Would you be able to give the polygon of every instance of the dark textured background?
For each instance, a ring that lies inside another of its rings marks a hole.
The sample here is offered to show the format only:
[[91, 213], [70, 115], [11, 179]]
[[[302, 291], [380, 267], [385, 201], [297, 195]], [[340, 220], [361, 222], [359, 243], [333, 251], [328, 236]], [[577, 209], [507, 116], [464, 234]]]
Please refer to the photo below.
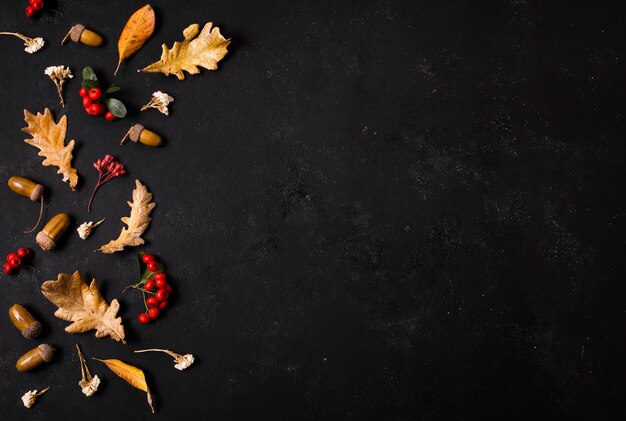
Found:
[[[97, 396], [84, 398], [77, 385], [81, 371], [72, 346], [78, 342], [88, 357], [119, 358], [145, 368], [162, 419], [526, 419], [530, 418], [603, 419], [622, 402], [626, 390], [624, 248], [624, 133], [625, 43], [622, 8], [586, 2], [492, 1], [153, 1], [157, 16], [156, 34], [114, 77], [117, 38], [126, 20], [143, 1], [54, 1], [63, 16], [48, 13], [32, 22], [22, 15], [26, 0], [0, 1], [0, 28], [46, 37], [48, 44], [39, 54], [27, 55], [18, 39], [0, 36], [0, 180], [21, 174], [43, 183], [48, 190], [47, 217], [66, 210], [77, 222], [109, 218], [85, 243], [72, 231], [58, 250], [34, 257], [41, 275], [25, 270], [0, 282], [0, 419], [151, 419], [144, 397], [93, 360], [89, 367], [105, 380]], [[63, 332], [67, 323], [53, 318], [54, 307], [39, 294], [40, 282], [77, 269], [97, 278], [108, 301], [119, 296], [129, 344]], [[77, 94], [80, 78], [66, 87], [67, 109], [60, 109], [53, 84], [42, 72], [47, 65], [70, 65], [75, 73], [91, 64], [105, 82], [123, 86], [119, 97], [136, 111], [158, 89], [175, 96], [170, 118], [151, 110], [114, 123], [84, 115]], [[219, 70], [179, 80], [134, 71], [159, 58], [161, 43], [173, 44], [188, 24], [214, 21], [233, 42]], [[23, 110], [42, 111], [46, 107], [69, 118], [68, 138], [78, 141], [75, 163], [82, 180], [73, 194], [52, 168], [43, 168], [36, 150], [22, 142]], [[176, 301], [166, 316], [150, 326], [139, 325], [140, 295], [120, 290], [137, 278], [135, 253], [140, 250], [158, 253], [175, 280]], [[158, 203], [145, 247], [109, 256], [92, 251], [118, 234], [135, 177], [146, 183]], [[29, 306], [46, 326], [44, 340], [59, 349], [55, 362], [37, 372], [18, 374], [13, 367], [18, 356], [39, 342], [24, 340], [11, 325], [5, 311], [15, 302]], [[1, 255], [24, 245], [34, 247], [34, 235], [21, 234], [35, 219], [38, 205], [0, 188]], [[91, 164], [109, 152], [128, 166], [129, 174], [106, 185], [98, 194], [91, 215], [84, 210], [97, 174]], [[139, 122], [163, 135], [167, 143], [160, 149], [117, 143], [131, 122]], [[107, 37], [105, 47], [57, 44], [72, 23], [81, 22]], [[154, 346], [197, 355], [197, 364], [185, 372], [177, 372], [166, 355], [132, 355], [132, 349]], [[53, 387], [30, 412], [21, 406], [20, 397], [27, 389]]]

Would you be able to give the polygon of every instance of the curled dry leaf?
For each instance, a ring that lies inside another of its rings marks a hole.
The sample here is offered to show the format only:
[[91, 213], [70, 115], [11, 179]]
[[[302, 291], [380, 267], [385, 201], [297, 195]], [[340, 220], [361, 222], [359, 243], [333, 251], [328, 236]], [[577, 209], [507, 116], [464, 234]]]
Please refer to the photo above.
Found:
[[46, 158], [41, 164], [45, 166], [56, 166], [60, 169], [56, 172], [63, 175], [63, 181], [69, 183], [70, 187], [74, 190], [78, 181], [78, 177], [77, 170], [70, 165], [73, 158], [72, 152], [75, 144], [73, 139], [65, 146], [65, 140], [67, 129], [67, 117], [63, 116], [59, 121], [59, 123], [55, 123], [50, 110], [46, 107], [44, 114], [38, 113], [35, 115], [24, 109], [25, 122], [29, 125], [21, 130], [31, 135], [32, 139], [24, 139], [26, 143], [40, 149], [38, 155]]
[[147, 4], [134, 13], [127, 22], [122, 32], [118, 41], [118, 45], [119, 59], [117, 67], [114, 73], [116, 75], [122, 62], [139, 50], [153, 33], [155, 28], [155, 13], [151, 6]]
[[118, 238], [100, 247], [98, 251], [108, 254], [123, 250], [125, 246], [138, 246], [144, 244], [145, 241], [140, 237], [148, 227], [152, 219], [149, 215], [156, 205], [152, 200], [153, 194], [148, 192], [147, 188], [139, 180], [135, 180], [137, 186], [133, 191], [133, 201], [127, 203], [131, 208], [130, 216], [121, 218], [121, 221], [126, 224], [129, 228], [123, 228]]
[[148, 402], [153, 414], [155, 411], [153, 405], [151, 392], [150, 391], [145, 378], [144, 372], [140, 369], [117, 359], [109, 359], [103, 360], [95, 358], [94, 359], [103, 363], [112, 371], [131, 385], [136, 388], [146, 392]]
[[50, 280], [43, 283], [41, 289], [44, 296], [59, 308], [53, 313], [56, 317], [73, 323], [66, 327], [65, 331], [69, 333], [82, 333], [92, 330], [96, 330], [95, 337], [100, 338], [108, 336], [115, 340], [124, 343], [125, 335], [121, 317], [117, 317], [120, 306], [116, 299], [112, 300], [110, 305], [105, 301], [97, 287], [95, 278], [88, 287], [80, 273], [76, 271], [72, 275], [61, 273], [56, 281]]
[[232, 40], [226, 39], [222, 36], [218, 27], [212, 27], [212, 22], [208, 22], [199, 34], [199, 24], [192, 24], [183, 31], [184, 41], [180, 42], [175, 42], [171, 50], [164, 43], [162, 47], [162, 55], [160, 60], [152, 64], [139, 71], [146, 72], [160, 72], [168, 76], [173, 73], [180, 81], [185, 78], [183, 70], [191, 74], [196, 74], [200, 73], [199, 66], [209, 70], [217, 70], [217, 64], [227, 53], [227, 47]]

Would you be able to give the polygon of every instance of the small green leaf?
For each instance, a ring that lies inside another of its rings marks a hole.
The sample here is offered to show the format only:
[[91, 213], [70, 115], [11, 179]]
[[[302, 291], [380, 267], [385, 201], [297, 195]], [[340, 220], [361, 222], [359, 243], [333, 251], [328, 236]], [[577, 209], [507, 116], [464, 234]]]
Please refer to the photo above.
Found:
[[126, 116], [127, 110], [124, 104], [120, 101], [116, 99], [112, 98], [106, 98], [105, 103], [110, 112], [114, 115], [119, 118], [123, 118]]
[[82, 81], [81, 86], [86, 89], [89, 90], [96, 87], [100, 87], [100, 86], [97, 80], [96, 81], [94, 80], [86, 79]]
[[96, 75], [94, 71], [91, 67], [88, 66], [83, 69], [83, 78], [84, 80], [88, 80], [97, 81], [98, 80]]
[[106, 89], [105, 93], [108, 94], [116, 92], [120, 90], [121, 88], [118, 86], [113, 84], [107, 89]]

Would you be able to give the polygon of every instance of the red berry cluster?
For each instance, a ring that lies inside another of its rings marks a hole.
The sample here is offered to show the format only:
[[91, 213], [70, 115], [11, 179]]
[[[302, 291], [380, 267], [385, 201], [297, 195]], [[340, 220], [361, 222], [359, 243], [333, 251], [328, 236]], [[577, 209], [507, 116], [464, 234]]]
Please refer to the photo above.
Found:
[[32, 17], [33, 17], [44, 8], [44, 1], [42, 0], [30, 0], [25, 12], [27, 17], [31, 18]]
[[[138, 319], [140, 323], [145, 324], [158, 317], [160, 312], [168, 307], [168, 300], [172, 291], [172, 287], [167, 283], [167, 276], [164, 272], [164, 267], [158, 263], [154, 256], [149, 254], [144, 254], [141, 258], [143, 263], [147, 264], [147, 270], [154, 273], [152, 277], [148, 278], [142, 285], [138, 287], [143, 293], [146, 312], [139, 314]], [[146, 294], [149, 295], [146, 299]]]
[[27, 248], [19, 248], [17, 252], [14, 252], [7, 255], [6, 261], [3, 265], [3, 273], [6, 275], [11, 275], [15, 271], [19, 269], [23, 261], [31, 257], [31, 251]]
[[83, 107], [88, 115], [96, 116], [105, 115], [106, 120], [111, 121], [115, 120], [116, 116], [111, 113], [110, 111], [106, 111], [105, 105], [101, 102], [99, 102], [103, 97], [103, 93], [101, 88], [97, 87], [92, 88], [88, 90], [82, 87], [79, 92], [79, 93], [82, 98]]

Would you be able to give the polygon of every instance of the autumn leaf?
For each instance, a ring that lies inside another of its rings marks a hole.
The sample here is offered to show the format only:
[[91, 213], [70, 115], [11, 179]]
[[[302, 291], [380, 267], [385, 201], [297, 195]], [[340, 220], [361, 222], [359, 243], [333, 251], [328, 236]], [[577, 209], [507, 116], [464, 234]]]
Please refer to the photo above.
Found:
[[111, 359], [103, 360], [95, 358], [94, 359], [103, 363], [118, 376], [134, 387], [147, 393], [147, 400], [153, 414], [155, 412], [152, 401], [152, 396], [146, 381], [145, 378], [144, 372], [140, 369], [117, 359]]
[[212, 28], [212, 22], [208, 22], [204, 27], [198, 36], [199, 24], [192, 24], [183, 31], [184, 41], [180, 42], [175, 42], [171, 50], [164, 43], [162, 47], [162, 55], [160, 60], [152, 64], [139, 71], [146, 72], [160, 72], [168, 76], [172, 74], [176, 75], [180, 81], [185, 79], [183, 70], [191, 74], [198, 74], [201, 70], [197, 67], [202, 67], [209, 70], [217, 70], [217, 64], [227, 53], [227, 46], [231, 43], [230, 39], [226, 39], [222, 36], [218, 27]]
[[126, 224], [129, 228], [122, 228], [121, 232], [118, 238], [100, 247], [98, 251], [108, 254], [123, 250], [125, 246], [138, 246], [144, 244], [145, 241], [140, 237], [148, 227], [152, 219], [149, 215], [156, 205], [152, 200], [153, 194], [148, 192], [147, 188], [139, 180], [135, 180], [137, 186], [133, 191], [133, 201], [127, 203], [131, 208], [130, 216], [121, 218], [121, 221]]
[[127, 22], [122, 32], [118, 41], [118, 45], [119, 59], [117, 67], [114, 73], [115, 76], [122, 62], [139, 50], [153, 33], [155, 28], [155, 13], [153, 8], [148, 4], [134, 13]]
[[50, 110], [46, 108], [43, 115], [40, 112], [35, 115], [24, 109], [24, 121], [29, 125], [21, 130], [32, 136], [32, 138], [23, 140], [28, 144], [40, 149], [38, 156], [46, 157], [41, 165], [48, 166], [55, 166], [59, 167], [58, 174], [63, 174], [63, 182], [67, 182], [74, 191], [78, 181], [77, 169], [72, 168], [71, 163], [73, 157], [72, 153], [75, 143], [73, 139], [65, 146], [65, 140], [67, 128], [67, 117], [63, 116], [59, 121], [59, 123], [55, 123]]
[[120, 307], [118, 302], [115, 298], [109, 306], [98, 290], [95, 278], [88, 287], [80, 273], [76, 271], [71, 275], [63, 273], [59, 274], [56, 281], [51, 280], [43, 283], [41, 289], [44, 296], [59, 308], [53, 313], [56, 317], [73, 323], [66, 327], [65, 331], [69, 333], [83, 333], [95, 329], [97, 339], [108, 336], [115, 340], [124, 343], [125, 335], [121, 317], [116, 317]]

